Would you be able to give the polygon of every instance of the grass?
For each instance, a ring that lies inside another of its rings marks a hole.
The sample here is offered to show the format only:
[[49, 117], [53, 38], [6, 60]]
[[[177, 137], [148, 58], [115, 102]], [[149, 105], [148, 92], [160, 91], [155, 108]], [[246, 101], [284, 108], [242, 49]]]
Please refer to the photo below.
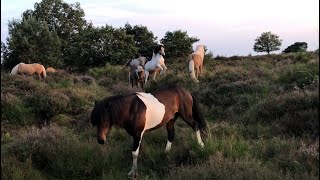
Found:
[[[176, 135], [169, 153], [164, 153], [167, 133], [165, 127], [144, 134], [138, 159], [139, 179], [319, 179], [319, 94], [319, 58], [317, 54], [286, 54], [266, 56], [258, 56], [206, 59], [204, 75], [200, 79], [200, 83], [194, 83], [188, 76], [185, 63], [177, 62], [168, 62], [168, 70], [165, 76], [157, 76], [157, 82], [149, 82], [145, 92], [150, 92], [168, 84], [179, 84], [190, 90], [199, 101], [208, 125], [207, 134], [203, 138], [205, 145], [203, 149], [198, 146], [194, 131], [179, 118], [175, 128]], [[23, 76], [11, 76], [1, 71], [1, 178], [6, 179], [125, 179], [132, 165], [131, 149], [133, 140], [123, 129], [112, 128], [107, 138], [107, 144], [99, 145], [96, 140], [96, 129], [89, 126], [90, 114], [95, 100], [112, 95], [141, 91], [142, 90], [128, 86], [127, 71], [120, 66], [108, 66], [90, 69], [87, 73], [79, 75], [63, 73], [51, 74], [44, 80]]]

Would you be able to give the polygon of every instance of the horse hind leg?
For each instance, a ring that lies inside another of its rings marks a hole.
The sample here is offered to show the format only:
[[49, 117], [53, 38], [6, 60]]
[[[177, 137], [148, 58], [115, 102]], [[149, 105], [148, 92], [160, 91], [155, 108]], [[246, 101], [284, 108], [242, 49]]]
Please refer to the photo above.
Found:
[[199, 145], [203, 148], [204, 146], [204, 144], [201, 137], [200, 132], [199, 126], [198, 122], [197, 122], [193, 119], [192, 114], [180, 114], [181, 118], [195, 131], [196, 138]]

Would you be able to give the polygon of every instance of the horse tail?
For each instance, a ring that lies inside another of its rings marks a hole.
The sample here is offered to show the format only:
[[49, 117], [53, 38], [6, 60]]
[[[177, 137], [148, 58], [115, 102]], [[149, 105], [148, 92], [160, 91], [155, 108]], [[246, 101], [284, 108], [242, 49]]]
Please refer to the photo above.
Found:
[[10, 74], [11, 75], [16, 75], [18, 73], [19, 65], [22, 63], [20, 63], [16, 65], [12, 70]]
[[130, 63], [132, 59], [129, 59], [124, 65], [122, 69], [123, 69], [128, 66], [129, 62]]
[[192, 55], [191, 58], [189, 60], [189, 72], [192, 79], [196, 79], [194, 67], [195, 67], [194, 62], [193, 58], [192, 60]]
[[206, 131], [206, 123], [204, 119], [203, 115], [201, 111], [200, 106], [198, 102], [194, 96], [192, 95], [193, 102], [192, 111], [192, 115], [194, 120], [198, 123], [200, 131], [203, 133]]

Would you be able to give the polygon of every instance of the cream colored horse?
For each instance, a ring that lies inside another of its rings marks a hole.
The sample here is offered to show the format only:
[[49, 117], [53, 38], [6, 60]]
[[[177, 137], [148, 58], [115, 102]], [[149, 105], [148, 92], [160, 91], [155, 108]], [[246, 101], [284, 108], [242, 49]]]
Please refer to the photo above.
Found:
[[43, 65], [36, 63], [31, 64], [19, 63], [13, 68], [10, 74], [10, 75], [25, 74], [31, 76], [35, 75], [33, 74], [38, 74], [38, 75], [41, 80], [41, 77], [46, 78], [46, 71]]
[[46, 67], [46, 72], [49, 73], [54, 73], [58, 71], [52, 67], [48, 67], [47, 69]]
[[205, 50], [204, 49], [204, 45], [197, 45], [196, 48], [195, 52], [189, 55], [188, 58], [189, 68], [189, 72], [191, 77], [195, 82], [199, 82], [198, 77], [202, 75], [203, 66], [203, 62]]

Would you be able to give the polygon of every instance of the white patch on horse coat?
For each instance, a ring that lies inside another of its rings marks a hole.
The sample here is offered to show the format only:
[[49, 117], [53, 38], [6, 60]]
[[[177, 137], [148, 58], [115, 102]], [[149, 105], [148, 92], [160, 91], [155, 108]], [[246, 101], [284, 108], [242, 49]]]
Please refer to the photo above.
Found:
[[197, 140], [199, 144], [203, 149], [204, 145], [204, 144], [202, 140], [200, 135], [200, 131], [198, 130], [197, 129], [196, 134]]
[[148, 93], [138, 92], [137, 95], [144, 103], [146, 106], [146, 119], [145, 126], [143, 131], [150, 129], [156, 126], [162, 122], [165, 112], [165, 108], [164, 104], [160, 103], [157, 98], [155, 98], [152, 94]]

